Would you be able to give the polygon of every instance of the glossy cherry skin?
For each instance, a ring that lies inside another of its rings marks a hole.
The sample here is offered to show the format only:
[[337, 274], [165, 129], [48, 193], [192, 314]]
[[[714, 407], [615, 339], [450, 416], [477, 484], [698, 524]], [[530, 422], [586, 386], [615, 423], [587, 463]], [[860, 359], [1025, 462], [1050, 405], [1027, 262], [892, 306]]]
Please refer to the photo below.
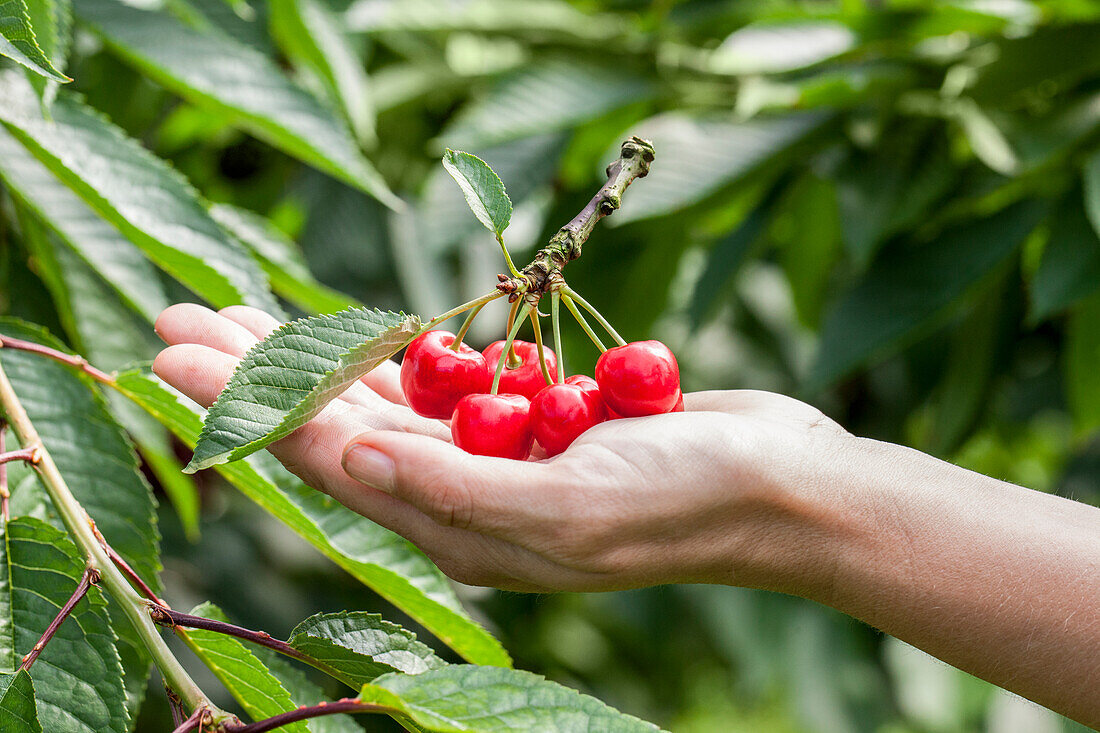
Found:
[[[515, 339], [514, 345], [517, 356], [521, 359], [522, 365], [511, 370], [506, 363], [502, 373], [498, 391], [502, 393], [520, 394], [531, 400], [547, 385], [539, 365], [537, 345], [533, 343]], [[503, 351], [504, 341], [495, 341], [482, 351], [491, 374], [495, 374], [498, 362]], [[543, 348], [547, 368], [552, 378], [556, 375], [557, 361], [556, 355], [552, 350]]]
[[580, 435], [593, 426], [607, 419], [606, 410], [597, 392], [592, 392], [577, 384], [564, 383], [549, 385], [539, 392], [532, 404], [531, 422], [535, 438], [550, 457], [562, 452]]
[[445, 419], [450, 418], [459, 400], [468, 394], [489, 392], [493, 377], [482, 354], [463, 343], [456, 352], [449, 347], [454, 343], [455, 335], [446, 331], [436, 330], [427, 332], [413, 340], [407, 348], [401, 365], [400, 380], [404, 395], [409, 405], [416, 413], [429, 418]]
[[533, 442], [531, 422], [531, 403], [525, 396], [514, 394], [469, 394], [458, 401], [451, 420], [451, 433], [455, 445], [472, 454], [524, 460], [530, 455]]
[[623, 417], [636, 417], [670, 412], [680, 398], [679, 368], [674, 355], [665, 345], [657, 341], [652, 340], [631, 343], [610, 349], [601, 355], [596, 365], [595, 378], [608, 409]]
[[684, 412], [685, 410], [683, 396], [681, 391], [677, 402], [670, 412]]

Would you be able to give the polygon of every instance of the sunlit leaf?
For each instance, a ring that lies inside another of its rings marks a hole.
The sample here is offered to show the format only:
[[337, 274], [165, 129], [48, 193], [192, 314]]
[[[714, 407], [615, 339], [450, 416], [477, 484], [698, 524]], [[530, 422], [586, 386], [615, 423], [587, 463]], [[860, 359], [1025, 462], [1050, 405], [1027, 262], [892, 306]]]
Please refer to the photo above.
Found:
[[[28, 14], [28, 8], [24, 0], [1, 0], [0, 5], [0, 55], [5, 56], [25, 66], [40, 75], [57, 82], [70, 82], [70, 78], [58, 71], [40, 46], [36, 36], [36, 31]], [[57, 29], [44, 29], [44, 36], [53, 40]]]
[[784, 72], [812, 65], [847, 51], [855, 45], [856, 36], [847, 26], [834, 22], [796, 21], [752, 24], [739, 29], [725, 39], [709, 58], [709, 67], [718, 73], [739, 74], [752, 74]]
[[249, 350], [208, 413], [193, 457], [185, 470], [191, 472], [248, 455], [289, 434], [308, 421], [359, 378], [403, 348], [419, 332], [420, 322], [416, 316], [358, 308], [351, 308], [336, 314], [312, 317], [285, 324]]
[[512, 204], [499, 177], [483, 160], [469, 153], [447, 149], [443, 157], [443, 166], [459, 186], [468, 205], [475, 216], [485, 227], [499, 238], [508, 226], [512, 212]]

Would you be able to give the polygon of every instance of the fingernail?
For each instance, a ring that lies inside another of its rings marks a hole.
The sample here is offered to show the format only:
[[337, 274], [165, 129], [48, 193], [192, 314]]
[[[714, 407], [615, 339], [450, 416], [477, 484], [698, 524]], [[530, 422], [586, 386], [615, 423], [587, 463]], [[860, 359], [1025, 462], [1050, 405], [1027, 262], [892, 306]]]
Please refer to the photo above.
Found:
[[377, 489], [388, 493], [392, 491], [394, 486], [395, 468], [393, 460], [382, 452], [364, 445], [356, 445], [347, 451], [344, 457], [344, 466], [347, 473], [354, 478]]

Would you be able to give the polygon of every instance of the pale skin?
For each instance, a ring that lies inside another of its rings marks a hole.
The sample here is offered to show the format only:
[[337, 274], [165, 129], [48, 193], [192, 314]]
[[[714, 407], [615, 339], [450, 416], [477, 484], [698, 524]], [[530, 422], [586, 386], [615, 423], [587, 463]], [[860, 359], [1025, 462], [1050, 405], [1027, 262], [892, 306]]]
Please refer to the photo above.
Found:
[[[685, 394], [686, 412], [600, 424], [554, 459], [523, 462], [472, 456], [453, 446], [444, 424], [416, 416], [403, 402], [396, 363], [387, 362], [359, 381], [305, 426], [269, 449], [303, 481], [416, 543], [451, 577], [464, 583], [524, 591], [613, 590], [669, 583], [713, 583], [762, 588], [802, 596], [841, 610], [961, 668], [1093, 727], [1100, 727], [1100, 509], [981, 476], [907, 448], [855, 437], [813, 407], [781, 395], [745, 390]], [[270, 315], [242, 305], [215, 311], [184, 303], [164, 310], [155, 327], [168, 345], [154, 361], [155, 373], [203, 405], [211, 405], [246, 349], [279, 325]]]

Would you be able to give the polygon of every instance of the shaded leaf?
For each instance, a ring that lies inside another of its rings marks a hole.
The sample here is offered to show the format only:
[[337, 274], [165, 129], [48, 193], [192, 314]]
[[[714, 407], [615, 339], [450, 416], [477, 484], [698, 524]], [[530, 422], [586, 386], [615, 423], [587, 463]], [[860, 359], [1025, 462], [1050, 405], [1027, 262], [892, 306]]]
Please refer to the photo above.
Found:
[[[0, 55], [8, 57], [42, 76], [57, 82], [68, 82], [72, 80], [57, 70], [40, 46], [36, 36], [36, 29], [32, 27], [27, 5], [23, 0], [1, 0], [0, 5]], [[53, 38], [55, 29], [43, 29], [46, 38]]]
[[48, 168], [149, 256], [156, 264], [217, 307], [242, 303], [278, 312], [278, 305], [266, 287], [266, 281], [253, 259], [212, 220], [194, 189], [175, 171], [78, 99], [63, 93], [51, 107], [52, 121], [44, 121], [30, 86], [19, 75], [0, 72], [1, 121]]
[[971, 222], [945, 232], [934, 241], [895, 252], [889, 257], [880, 257], [828, 315], [822, 329], [819, 351], [808, 382], [809, 390], [820, 389], [860, 365], [881, 355], [901, 340], [912, 335], [968, 290], [970, 286], [989, 273], [1019, 246], [1040, 220], [1045, 208], [1040, 202], [1026, 201], [1011, 206], [989, 217]]
[[1078, 429], [1086, 434], [1100, 427], [1100, 371], [1097, 367], [1100, 362], [1100, 296], [1093, 296], [1080, 303], [1071, 313], [1067, 324], [1064, 369], [1068, 406]]
[[358, 308], [351, 308], [336, 314], [311, 317], [285, 324], [249, 350], [208, 412], [193, 456], [185, 471], [192, 472], [248, 455], [289, 434], [308, 421], [362, 376], [403, 348], [420, 330], [420, 321], [416, 316]]
[[0, 673], [0, 730], [20, 731], [24, 733], [43, 733], [38, 717], [33, 684], [29, 674], [24, 669], [16, 673]]
[[279, 231], [265, 218], [250, 211], [226, 204], [216, 204], [211, 207], [210, 211], [215, 220], [247, 246], [253, 253], [271, 282], [272, 289], [280, 296], [307, 313], [327, 313], [358, 305], [354, 299], [322, 284], [314, 278], [296, 244]]
[[1100, 237], [1090, 225], [1080, 201], [1079, 192], [1075, 191], [1057, 206], [1049, 219], [1050, 233], [1039, 266], [1031, 283], [1031, 315], [1034, 321], [1042, 320], [1096, 291], [1100, 284]]
[[[216, 470], [235, 487], [289, 527], [342, 568], [413, 618], [463, 657], [475, 663], [510, 666], [511, 660], [497, 641], [466, 615], [444, 575], [418, 550], [406, 540], [342, 506], [331, 498], [305, 485], [266, 453], [256, 453], [242, 460], [216, 466]], [[194, 446], [201, 429], [201, 409], [145, 369], [126, 371], [118, 375], [115, 387], [158, 419], [188, 446]]]
[[447, 665], [428, 646], [416, 640], [415, 634], [385, 620], [378, 614], [346, 612], [315, 615], [304, 621], [293, 630], [288, 641], [296, 649], [326, 664], [330, 669], [330, 674], [355, 689], [383, 674], [394, 672], [417, 674]]
[[508, 75], [500, 80], [485, 98], [474, 101], [462, 108], [439, 137], [441, 147], [474, 149], [536, 134], [543, 134], [568, 128], [653, 95], [653, 89], [647, 80], [624, 71], [616, 71], [570, 61], [546, 61]]
[[78, 17], [97, 31], [114, 50], [143, 73], [195, 105], [233, 116], [239, 126], [295, 157], [357, 187], [391, 207], [400, 208], [401, 203], [357, 147], [345, 124], [309, 93], [290, 82], [270, 60], [262, 54], [217, 32], [205, 32], [186, 26], [166, 13], [139, 9], [115, 0], [81, 0], [77, 7]]
[[[773, 119], [737, 123], [722, 119], [694, 119], [681, 113], [668, 113], [648, 119], [631, 128], [629, 133], [651, 141], [657, 154], [647, 177], [633, 184], [623, 199], [622, 208], [609, 221], [612, 225], [672, 213], [697, 203], [766, 164], [778, 167], [777, 161], [794, 146], [823, 125], [830, 118], [818, 113], [795, 114]], [[610, 162], [618, 152], [609, 151], [602, 159]]]
[[1073, 84], [1100, 68], [1100, 45], [1096, 42], [1100, 34], [1100, 25], [1093, 23], [1051, 25], [1038, 28], [1032, 33], [1023, 37], [998, 39], [998, 62], [985, 65], [980, 68], [968, 93], [981, 104], [1012, 106], [1022, 92], [1043, 85], [1051, 86], [1055, 91]]
[[512, 214], [512, 204], [499, 177], [483, 160], [469, 153], [447, 149], [443, 157], [443, 166], [459, 186], [469, 207], [479, 221], [491, 232], [500, 238], [508, 225]]
[[452, 665], [416, 675], [396, 674], [386, 675], [363, 687], [359, 699], [393, 707], [410, 717], [417, 724], [431, 731], [479, 731], [484, 732], [525, 730], [600, 731], [607, 733], [622, 731], [658, 731], [657, 726], [617, 711], [596, 699], [528, 672], [489, 667]]
[[[39, 719], [45, 730], [79, 733], [127, 733], [130, 721], [126, 708], [121, 668], [103, 594], [93, 585], [52, 639], [32, 667]], [[65, 533], [37, 519], [23, 518], [0, 524], [0, 669], [13, 673], [77, 587], [86, 565]], [[5, 371], [10, 363], [6, 353], [3, 360]]]

